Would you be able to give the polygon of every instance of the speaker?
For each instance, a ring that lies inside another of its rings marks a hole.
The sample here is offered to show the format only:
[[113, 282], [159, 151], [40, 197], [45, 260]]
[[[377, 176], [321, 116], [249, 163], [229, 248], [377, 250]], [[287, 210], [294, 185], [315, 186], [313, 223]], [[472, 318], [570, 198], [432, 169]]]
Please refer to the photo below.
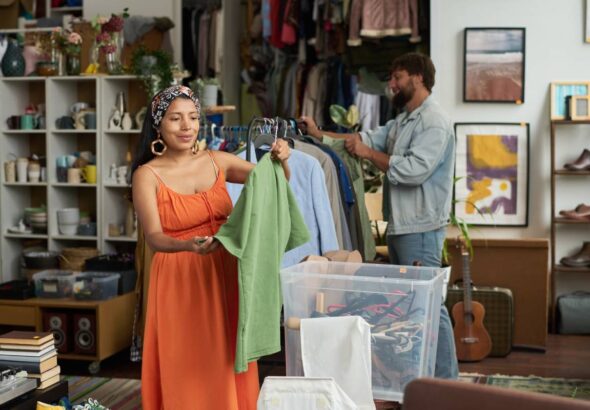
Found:
[[54, 337], [56, 349], [60, 353], [67, 353], [71, 351], [71, 340], [70, 331], [71, 327], [69, 314], [64, 312], [58, 311], [44, 310], [42, 314], [43, 322], [43, 330], [52, 332]]
[[74, 339], [74, 352], [78, 354], [83, 354], [92, 355], [96, 354], [96, 316], [94, 312], [89, 312], [87, 313], [75, 313], [73, 317]]

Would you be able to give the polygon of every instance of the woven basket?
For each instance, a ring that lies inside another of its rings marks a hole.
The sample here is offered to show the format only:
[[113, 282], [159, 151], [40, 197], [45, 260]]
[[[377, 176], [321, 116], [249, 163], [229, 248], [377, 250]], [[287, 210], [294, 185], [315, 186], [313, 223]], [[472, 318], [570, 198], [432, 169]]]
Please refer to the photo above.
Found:
[[63, 249], [62, 253], [59, 257], [60, 263], [60, 269], [65, 270], [79, 271], [83, 271], [85, 266], [85, 260], [99, 255], [98, 249], [94, 248], [84, 247], [76, 247], [74, 248], [67, 248]]

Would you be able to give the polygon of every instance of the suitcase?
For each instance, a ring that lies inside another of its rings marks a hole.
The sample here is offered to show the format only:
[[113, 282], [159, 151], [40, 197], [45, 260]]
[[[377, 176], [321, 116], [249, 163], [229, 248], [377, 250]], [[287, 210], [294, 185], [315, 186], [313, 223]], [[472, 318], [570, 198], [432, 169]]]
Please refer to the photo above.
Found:
[[[489, 356], [496, 357], [503, 357], [507, 355], [511, 352], [513, 336], [514, 318], [514, 306], [512, 293], [510, 289], [495, 287], [474, 287], [472, 289], [472, 299], [482, 304], [485, 309], [484, 326], [487, 330], [492, 340], [492, 350]], [[445, 303], [447, 308], [451, 313], [453, 305], [463, 300], [463, 287], [454, 285], [448, 288], [447, 297]]]
[[590, 315], [587, 313], [590, 312], [590, 292], [577, 291], [572, 293], [560, 296], [557, 300], [557, 321], [559, 334], [590, 334]]

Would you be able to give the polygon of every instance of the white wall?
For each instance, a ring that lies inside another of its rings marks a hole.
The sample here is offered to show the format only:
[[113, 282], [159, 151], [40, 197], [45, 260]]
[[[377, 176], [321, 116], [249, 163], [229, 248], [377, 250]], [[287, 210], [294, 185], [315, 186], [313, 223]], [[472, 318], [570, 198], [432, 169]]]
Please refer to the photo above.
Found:
[[[450, 115], [453, 122], [530, 122], [529, 224], [528, 228], [481, 228], [474, 233], [474, 237], [497, 238], [550, 237], [550, 156], [549, 85], [551, 81], [580, 80], [590, 80], [590, 44], [583, 43], [585, 5], [583, 0], [431, 0], [431, 54], [437, 70], [436, 84], [432, 93]], [[491, 103], [466, 103], [462, 102], [463, 90], [463, 36], [465, 27], [526, 27], [525, 74], [525, 100], [523, 105]], [[590, 125], [576, 125], [558, 128], [558, 146], [556, 164], [560, 166], [577, 158], [584, 148], [590, 148]], [[590, 179], [586, 177], [559, 178], [557, 209], [571, 209], [581, 202], [590, 203]], [[589, 241], [588, 226], [558, 227], [557, 258], [578, 251], [584, 239]], [[575, 288], [583, 278], [572, 275], [570, 284]]]
[[181, 62], [181, 35], [182, 31], [181, 6], [181, 0], [127, 0], [123, 2], [116, 0], [84, 0], [83, 17], [88, 20], [92, 20], [97, 15], [109, 16], [113, 13], [121, 13], [125, 7], [128, 7], [130, 15], [136, 15], [150, 17], [169, 17], [175, 23], [175, 27], [170, 31], [171, 39], [174, 50], [174, 61]]

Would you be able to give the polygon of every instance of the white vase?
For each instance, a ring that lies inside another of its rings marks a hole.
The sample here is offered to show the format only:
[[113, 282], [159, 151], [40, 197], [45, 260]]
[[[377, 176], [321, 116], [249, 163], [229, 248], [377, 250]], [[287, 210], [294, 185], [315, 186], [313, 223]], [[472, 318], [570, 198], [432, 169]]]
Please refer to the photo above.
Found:
[[125, 112], [122, 119], [121, 123], [122, 129], [126, 131], [132, 129], [132, 120], [130, 115], [129, 112]]

